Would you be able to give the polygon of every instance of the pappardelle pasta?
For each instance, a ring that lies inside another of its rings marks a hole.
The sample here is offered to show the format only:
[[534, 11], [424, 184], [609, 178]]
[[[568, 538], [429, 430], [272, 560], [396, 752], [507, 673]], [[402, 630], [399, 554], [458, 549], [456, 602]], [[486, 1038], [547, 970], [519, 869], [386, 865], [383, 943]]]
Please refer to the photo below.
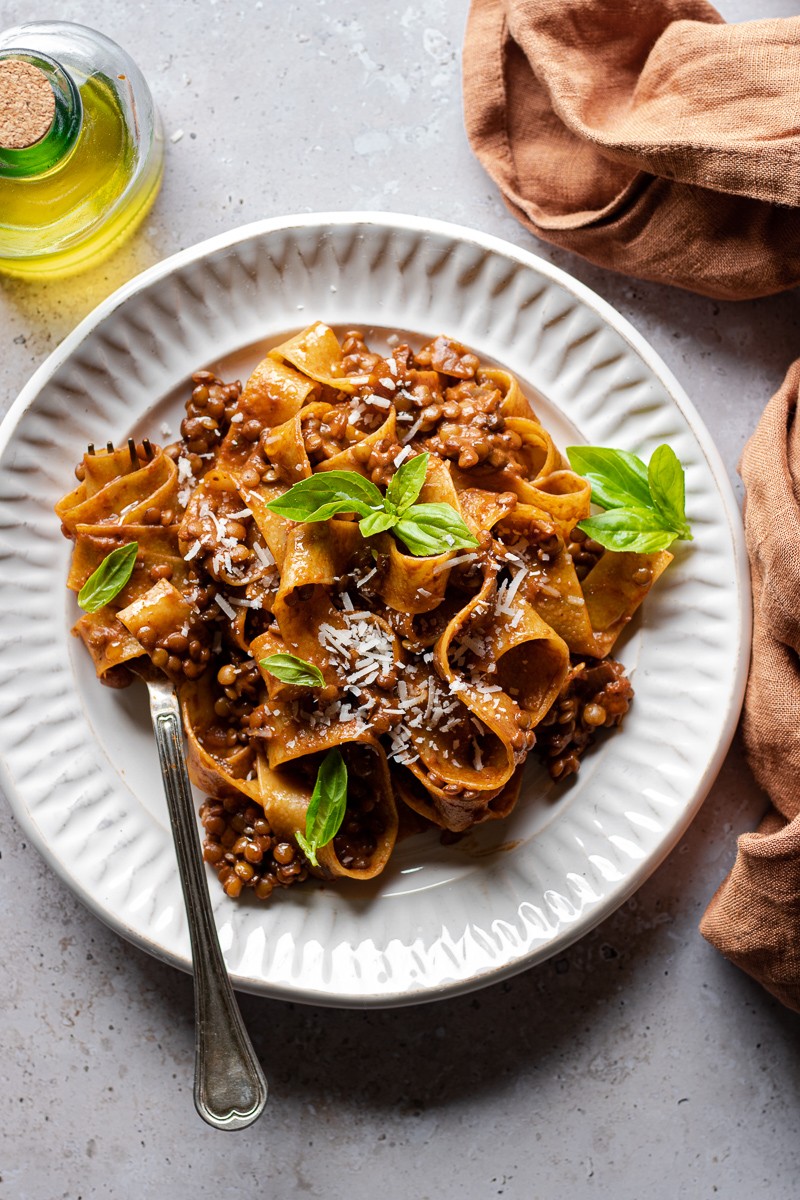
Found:
[[511, 373], [482, 363], [459, 342], [441, 335], [416, 351], [396, 339], [386, 355], [371, 351], [358, 330], [337, 335], [319, 321], [268, 352], [243, 387], [201, 370], [194, 375], [179, 440], [162, 448], [148, 442], [87, 452], [76, 471], [79, 485], [56, 505], [64, 533], [75, 542], [67, 586], [80, 593], [86, 610], [75, 625], [104, 684], [126, 687], [133, 679], [130, 667], [147, 660], [174, 680], [181, 699], [192, 780], [209, 798], [201, 811], [206, 833], [205, 853], [230, 897], [248, 888], [261, 898], [310, 876], [370, 879], [384, 870], [400, 830], [438, 827], [446, 840], [512, 811], [528, 753], [535, 750], [558, 780], [578, 770], [580, 755], [601, 729], [620, 724], [633, 694], [621, 665], [609, 656], [618, 636], [671, 558], [670, 552], [641, 553], [606, 550], [576, 527], [590, 515], [591, 484], [569, 468]]

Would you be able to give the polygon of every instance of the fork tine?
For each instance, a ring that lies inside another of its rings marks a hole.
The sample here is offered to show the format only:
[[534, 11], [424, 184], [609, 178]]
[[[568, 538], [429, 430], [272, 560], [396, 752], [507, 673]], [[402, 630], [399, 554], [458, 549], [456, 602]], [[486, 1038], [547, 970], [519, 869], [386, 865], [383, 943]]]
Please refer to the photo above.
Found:
[[135, 470], [138, 466], [138, 458], [135, 443], [133, 438], [129, 437], [127, 443], [131, 464]]
[[87, 454], [93, 456], [95, 455], [95, 448], [94, 443], [89, 443], [87, 449]]
[[145, 438], [142, 443], [144, 450], [148, 460], [152, 459], [154, 455], [154, 451], [149, 440]]
[[109, 441], [108, 441], [106, 446], [108, 454], [112, 454], [114, 453], [114, 449], [113, 442]]

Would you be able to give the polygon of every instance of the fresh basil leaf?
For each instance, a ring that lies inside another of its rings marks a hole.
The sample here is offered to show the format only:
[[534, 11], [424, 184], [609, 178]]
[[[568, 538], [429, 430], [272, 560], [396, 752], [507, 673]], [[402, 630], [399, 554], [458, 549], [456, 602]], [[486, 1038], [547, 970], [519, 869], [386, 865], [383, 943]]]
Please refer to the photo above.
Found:
[[315, 687], [324, 686], [324, 676], [318, 667], [296, 656], [286, 653], [276, 653], [261, 661], [260, 665], [274, 677], [285, 683], [298, 686]]
[[[685, 489], [683, 468], [671, 448], [664, 443], [655, 450], [647, 467], [639, 457], [625, 451], [598, 447], [569, 447], [567, 451], [572, 468], [592, 483], [592, 500], [607, 511], [599, 517], [590, 517], [578, 526], [608, 549], [651, 553], [666, 548], [677, 536], [691, 540], [690, 528], [685, 515]], [[617, 518], [612, 514], [624, 514]]]
[[648, 468], [648, 475], [650, 490], [655, 505], [664, 518], [666, 525], [677, 532], [680, 536], [691, 540], [691, 535], [685, 512], [685, 485], [684, 472], [680, 462], [669, 445], [663, 444], [656, 449], [651, 457]]
[[479, 543], [454, 508], [446, 503], [432, 503], [412, 505], [394, 527], [395, 534], [414, 555], [423, 556], [438, 554], [457, 549], [478, 547]]
[[119, 547], [109, 553], [87, 580], [78, 594], [78, 605], [88, 613], [93, 613], [109, 603], [122, 591], [132, 575], [138, 550], [138, 542], [134, 541]]
[[411, 458], [400, 466], [390, 481], [386, 493], [386, 501], [388, 505], [393, 505], [400, 517], [408, 510], [418, 497], [426, 477], [430, 454], [426, 452]]
[[572, 469], [592, 483], [592, 500], [603, 509], [640, 507], [645, 508], [652, 507], [647, 468], [642, 460], [635, 455], [622, 450], [590, 446], [570, 446], [566, 451]]
[[320, 522], [342, 512], [355, 512], [364, 518], [374, 511], [383, 509], [383, 496], [375, 485], [356, 472], [342, 470], [316, 473], [292, 486], [287, 492], [269, 503], [266, 507], [276, 514], [298, 522]]
[[[364, 538], [392, 528], [413, 554], [430, 555], [479, 544], [454, 508], [446, 503], [414, 504], [412, 499], [418, 495], [424, 481], [429, 455], [423, 454], [411, 460], [406, 471], [401, 467], [393, 478], [385, 498], [376, 486], [356, 472], [346, 471], [320, 472], [298, 483], [266, 506], [271, 511], [294, 521], [313, 522], [326, 520], [340, 512], [355, 512], [362, 518], [358, 526]], [[391, 490], [399, 476], [401, 481]]]
[[331, 749], [321, 763], [306, 815], [305, 834], [298, 830], [295, 835], [299, 846], [312, 865], [319, 866], [316, 852], [331, 841], [339, 830], [346, 812], [348, 788], [347, 768], [341, 753], [338, 749]]
[[578, 528], [607, 549], [639, 553], [655, 553], [668, 547], [678, 535], [675, 531], [663, 528], [663, 520], [658, 513], [641, 509], [616, 508], [595, 516], [590, 517], [578, 523]]
[[375, 512], [362, 519], [359, 523], [359, 529], [363, 537], [368, 537], [390, 529], [394, 527], [399, 518], [396, 512]]

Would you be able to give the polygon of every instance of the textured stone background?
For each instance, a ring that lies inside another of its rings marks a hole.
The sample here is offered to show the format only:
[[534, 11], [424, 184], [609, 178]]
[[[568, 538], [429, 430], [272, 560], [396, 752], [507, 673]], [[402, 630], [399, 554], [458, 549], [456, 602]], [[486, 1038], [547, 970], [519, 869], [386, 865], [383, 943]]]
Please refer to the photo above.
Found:
[[[687, 1198], [794, 1197], [799, 1164], [797, 1020], [703, 943], [696, 926], [706, 902], [732, 861], [736, 834], [754, 825], [764, 806], [736, 743], [707, 802], [682, 843], [629, 903], [560, 958], [472, 996], [419, 1008], [381, 1012], [330, 1011], [242, 997], [242, 1007], [273, 1086], [270, 1108], [256, 1127], [228, 1137], [203, 1127], [192, 1106], [193, 1033], [190, 980], [121, 941], [87, 913], [24, 841], [5, 803], [0, 806], [0, 963], [0, 1196], [5, 1200], [185, 1200], [234, 1196], [435, 1198]], [[661, 353], [707, 421], [738, 488], [735, 463], [759, 413], [799, 349], [797, 293], [733, 306], [621, 278], [538, 244], [514, 222], [469, 150], [463, 129], [459, 60], [468, 0], [416, 0], [408, 4], [321, 0], [123, 3], [62, 3], [58, 16], [97, 27], [124, 45], [144, 69], [164, 118], [168, 159], [164, 188], [144, 228], [114, 260], [73, 283], [50, 286], [0, 282], [0, 399], [5, 409], [36, 366], [95, 304], [133, 274], [181, 247], [253, 219], [287, 212], [370, 208], [428, 215], [472, 225], [534, 250], [574, 273], [622, 311]], [[791, 0], [724, 0], [719, 8], [729, 20], [795, 14]], [[0, 29], [37, 14], [32, 6], [0, 1]]]

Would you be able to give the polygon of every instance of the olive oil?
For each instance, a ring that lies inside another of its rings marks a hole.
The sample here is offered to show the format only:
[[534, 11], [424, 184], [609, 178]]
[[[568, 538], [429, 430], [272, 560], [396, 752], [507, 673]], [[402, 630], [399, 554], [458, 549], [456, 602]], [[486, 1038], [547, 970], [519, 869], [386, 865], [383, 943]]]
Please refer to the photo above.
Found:
[[[5, 110], [7, 121], [0, 121], [0, 271], [27, 278], [55, 278], [95, 264], [131, 233], [148, 211], [160, 187], [163, 162], [163, 142], [151, 96], [136, 66], [113, 42], [86, 28], [63, 22], [22, 26], [0, 37], [0, 117]], [[29, 112], [44, 86], [36, 71], [46, 78], [55, 96], [55, 118], [45, 134], [26, 146], [26, 121], [31, 123], [31, 137], [39, 132]], [[9, 78], [23, 80], [30, 90], [9, 93]], [[3, 65], [16, 64], [17, 72], [9, 71], [3, 93]], [[27, 62], [27, 76], [17, 64]]]

